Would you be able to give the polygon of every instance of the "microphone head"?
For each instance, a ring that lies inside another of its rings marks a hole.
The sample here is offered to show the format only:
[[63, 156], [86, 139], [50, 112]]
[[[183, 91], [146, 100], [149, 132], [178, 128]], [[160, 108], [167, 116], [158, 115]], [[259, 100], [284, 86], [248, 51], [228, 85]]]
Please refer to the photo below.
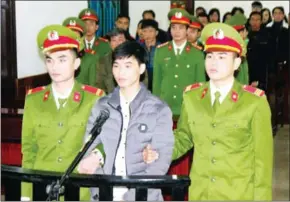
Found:
[[110, 111], [106, 108], [106, 109], [101, 110], [101, 114], [102, 118], [106, 120], [107, 119], [108, 119], [110, 115]]

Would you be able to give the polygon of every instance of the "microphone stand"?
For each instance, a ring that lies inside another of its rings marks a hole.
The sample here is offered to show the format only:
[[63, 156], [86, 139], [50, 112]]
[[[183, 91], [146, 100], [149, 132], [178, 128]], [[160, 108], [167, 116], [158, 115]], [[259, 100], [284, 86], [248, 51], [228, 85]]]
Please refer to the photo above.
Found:
[[84, 147], [80, 151], [68, 168], [60, 180], [57, 180], [57, 182], [53, 182], [52, 184], [47, 186], [46, 191], [49, 196], [48, 197], [46, 201], [50, 201], [54, 200], [59, 201], [59, 196], [63, 194], [64, 193], [64, 189], [63, 185], [66, 180], [69, 179], [70, 174], [71, 174], [83, 157], [93, 143], [97, 137], [101, 132], [102, 126], [109, 116], [110, 115], [105, 115], [101, 114], [96, 120], [95, 123], [96, 123], [93, 127], [90, 134], [91, 134], [91, 138], [86, 143]]

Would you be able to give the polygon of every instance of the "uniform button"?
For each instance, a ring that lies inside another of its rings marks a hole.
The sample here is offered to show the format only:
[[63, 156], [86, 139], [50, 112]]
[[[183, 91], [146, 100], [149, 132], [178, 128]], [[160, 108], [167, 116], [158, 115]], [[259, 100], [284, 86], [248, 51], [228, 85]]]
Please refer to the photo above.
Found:
[[173, 98], [176, 99], [176, 95], [174, 95]]
[[178, 75], [175, 75], [175, 78], [178, 78]]
[[187, 65], [187, 68], [191, 67], [189, 66], [191, 65]]
[[176, 64], [176, 68], [177, 67], [180, 65]]
[[212, 141], [212, 145], [216, 145], [216, 141]]
[[174, 85], [174, 88], [177, 88], [177, 85]]
[[58, 157], [58, 162], [62, 162], [62, 158], [60, 157]]
[[62, 121], [61, 123], [60, 121], [58, 124], [59, 127], [62, 127], [63, 125]]
[[217, 126], [216, 123], [214, 123], [211, 125], [215, 128]]
[[126, 131], [126, 128], [124, 128], [124, 131]]
[[58, 140], [58, 144], [61, 144], [62, 142], [62, 140]]
[[212, 182], [215, 182], [216, 180], [213, 176], [211, 179]]
[[214, 158], [212, 158], [211, 162], [214, 164], [216, 161], [216, 159]]

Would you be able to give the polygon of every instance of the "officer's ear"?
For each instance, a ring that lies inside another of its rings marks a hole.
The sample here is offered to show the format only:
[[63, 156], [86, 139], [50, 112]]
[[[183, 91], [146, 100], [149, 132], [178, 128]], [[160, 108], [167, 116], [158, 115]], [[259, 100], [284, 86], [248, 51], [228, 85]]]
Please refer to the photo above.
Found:
[[156, 34], [157, 37], [159, 33], [159, 32], [157, 29]]
[[234, 70], [236, 70], [240, 67], [242, 60], [240, 56], [238, 54], [234, 53], [235, 54], [234, 57]]
[[74, 62], [74, 69], [76, 70], [80, 67], [81, 61], [81, 59], [80, 58], [76, 58]]
[[141, 76], [145, 71], [146, 69], [146, 64], [145, 63], [141, 63], [143, 64], [140, 64], [140, 69], [139, 72]]

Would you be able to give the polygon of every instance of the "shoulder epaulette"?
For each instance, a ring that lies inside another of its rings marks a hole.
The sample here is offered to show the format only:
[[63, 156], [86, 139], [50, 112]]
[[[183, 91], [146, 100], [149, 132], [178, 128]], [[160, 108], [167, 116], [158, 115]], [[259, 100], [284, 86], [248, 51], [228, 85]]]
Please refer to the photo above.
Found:
[[202, 83], [194, 83], [196, 84], [192, 84], [186, 87], [184, 91], [185, 92], [187, 92], [191, 90], [196, 89], [202, 86], [204, 84]]
[[197, 49], [202, 51], [204, 49], [202, 47], [194, 43], [191, 43], [193, 47], [195, 47]]
[[262, 90], [249, 85], [244, 85], [243, 88], [244, 90], [250, 93], [260, 97], [264, 96], [265, 92]]
[[157, 48], [159, 48], [163, 47], [169, 43], [170, 42], [165, 42], [165, 43], [158, 45]]
[[100, 40], [104, 42], [108, 42], [108, 40], [102, 37], [99, 37]]
[[104, 91], [98, 88], [91, 86], [87, 85], [83, 85], [82, 88], [84, 91], [91, 93], [96, 95], [101, 96], [104, 94]]
[[28, 90], [26, 94], [27, 95], [33, 94], [39, 92], [40, 92], [46, 89], [46, 86], [40, 86], [42, 87], [38, 87]]

